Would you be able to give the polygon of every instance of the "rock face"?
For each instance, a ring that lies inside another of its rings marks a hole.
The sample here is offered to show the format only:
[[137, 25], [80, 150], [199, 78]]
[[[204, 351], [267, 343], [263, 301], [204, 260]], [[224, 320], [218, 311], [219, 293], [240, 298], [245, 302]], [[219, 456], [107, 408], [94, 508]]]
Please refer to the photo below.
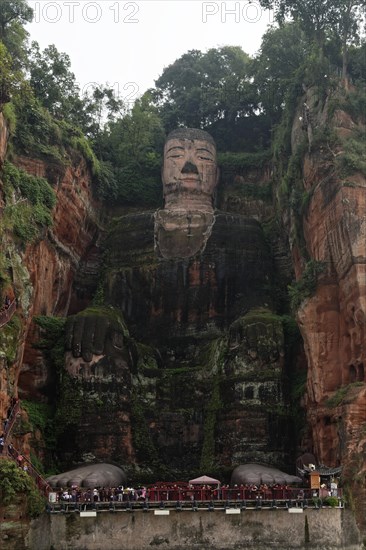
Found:
[[[84, 160], [79, 160], [76, 164], [66, 167], [65, 171], [58, 177], [55, 188], [57, 200], [53, 215], [54, 224], [43, 240], [27, 247], [24, 257], [24, 262], [30, 275], [32, 287], [32, 303], [29, 313], [29, 320], [36, 315], [45, 315], [66, 316], [70, 305], [72, 285], [76, 272], [91, 248], [95, 246], [98, 234], [98, 222], [92, 193], [90, 172]], [[35, 327], [28, 324], [30, 332], [25, 349], [19, 380], [20, 397], [33, 396], [38, 392], [48, 394], [48, 386], [52, 382], [39, 354], [32, 347]], [[17, 159], [17, 165], [31, 174], [49, 178], [49, 167], [45, 162], [21, 157]]]
[[[73, 281], [76, 272], [89, 250], [95, 245], [98, 232], [97, 218], [92, 197], [91, 176], [85, 161], [78, 156], [74, 163], [61, 170], [56, 171], [46, 161], [19, 157], [13, 161], [16, 165], [30, 174], [46, 178], [53, 186], [57, 196], [57, 201], [53, 213], [53, 226], [39, 240], [20, 249], [6, 237], [8, 252], [12, 264], [11, 285], [16, 291], [18, 302], [17, 315], [19, 319], [19, 326], [14, 337], [18, 342], [15, 353], [5, 359], [8, 368], [0, 370], [3, 377], [1, 388], [8, 388], [5, 398], [1, 402], [3, 409], [2, 413], [5, 418], [10, 396], [19, 394], [20, 398], [40, 398], [45, 401], [50, 394], [50, 386], [54, 386], [55, 380], [38, 350], [34, 349], [33, 342], [38, 339], [36, 326], [31, 322], [34, 315], [66, 315], [69, 308]], [[2, 139], [8, 136], [6, 130], [1, 125], [1, 152], [7, 148]], [[2, 331], [3, 339], [9, 331], [8, 339], [13, 337], [11, 328], [5, 327]]]
[[[324, 272], [320, 277], [315, 295], [303, 302], [298, 312], [299, 326], [304, 339], [308, 368], [306, 407], [309, 431], [308, 436], [314, 453], [319, 461], [331, 466], [343, 465], [343, 479], [353, 486], [357, 501], [356, 512], [359, 516], [360, 523], [365, 527], [366, 493], [366, 437], [364, 428], [366, 420], [366, 378], [365, 374], [366, 354], [366, 175], [354, 168], [348, 170], [345, 162], [350, 139], [355, 140], [365, 131], [365, 127], [343, 111], [336, 109], [331, 122], [337, 137], [330, 153], [326, 148], [313, 150], [305, 155], [303, 165], [303, 179], [306, 190], [311, 194], [307, 211], [303, 219], [303, 228], [307, 251], [312, 259], [324, 262]], [[322, 110], [316, 109], [314, 96], [309, 92], [306, 100], [313, 118], [313, 126], [325, 124], [327, 117], [327, 104]], [[293, 139], [298, 142], [300, 130], [294, 126]], [[301, 266], [294, 254], [297, 270], [301, 272]]]

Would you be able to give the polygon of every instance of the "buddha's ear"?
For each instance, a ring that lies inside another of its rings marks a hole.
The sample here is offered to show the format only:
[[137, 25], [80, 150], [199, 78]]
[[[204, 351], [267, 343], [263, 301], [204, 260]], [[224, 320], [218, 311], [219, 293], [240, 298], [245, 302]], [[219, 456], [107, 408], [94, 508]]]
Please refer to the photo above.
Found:
[[216, 168], [216, 186], [218, 185], [220, 177], [220, 169], [218, 165]]

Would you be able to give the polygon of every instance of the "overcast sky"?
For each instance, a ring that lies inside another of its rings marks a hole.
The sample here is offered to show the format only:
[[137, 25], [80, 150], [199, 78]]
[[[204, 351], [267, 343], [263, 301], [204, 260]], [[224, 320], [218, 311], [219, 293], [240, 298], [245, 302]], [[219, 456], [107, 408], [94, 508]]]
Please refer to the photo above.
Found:
[[260, 48], [261, 38], [272, 18], [272, 14], [261, 9], [257, 1], [204, 2], [200, 0], [100, 0], [96, 1], [82, 0], [29, 0], [29, 5], [35, 10], [35, 21], [27, 26], [32, 40], [37, 40], [42, 48], [54, 43], [58, 50], [66, 53], [71, 57], [72, 69], [82, 90], [92, 82], [100, 84], [109, 83], [122, 98], [132, 100], [154, 85], [154, 81], [159, 77], [163, 69], [189, 50], [194, 49], [205, 51], [210, 48], [228, 45], [239, 45], [252, 56]]

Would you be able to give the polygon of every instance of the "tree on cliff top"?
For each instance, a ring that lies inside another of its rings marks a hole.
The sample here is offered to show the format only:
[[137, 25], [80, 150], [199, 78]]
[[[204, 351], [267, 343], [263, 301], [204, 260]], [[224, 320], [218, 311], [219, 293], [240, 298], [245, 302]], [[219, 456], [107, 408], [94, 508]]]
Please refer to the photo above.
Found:
[[30, 84], [34, 91], [35, 95], [40, 101], [45, 108], [49, 109], [50, 113], [58, 118], [66, 118], [73, 104], [79, 97], [79, 90], [77, 86], [75, 76], [71, 71], [71, 61], [68, 55], [58, 51], [54, 45], [49, 45], [42, 53], [38, 43], [34, 41], [31, 45], [29, 60], [29, 64]]
[[167, 130], [168, 131], [182, 124], [193, 127], [207, 127], [218, 119], [229, 118], [233, 120], [242, 112], [246, 113], [251, 112], [252, 108], [250, 92], [249, 71], [250, 58], [240, 47], [226, 46], [218, 49], [213, 48], [204, 53], [198, 50], [189, 51], [164, 70], [162, 74], [156, 81], [155, 96]]
[[322, 59], [326, 40], [333, 36], [340, 36], [342, 45], [343, 69], [343, 78], [346, 79], [347, 73], [348, 46], [358, 40], [362, 26], [365, 22], [365, 14], [366, 0], [259, 0], [261, 5], [265, 8], [275, 10], [275, 16], [277, 21], [280, 25], [284, 23], [286, 17], [291, 17], [293, 21], [296, 21], [304, 32], [317, 47], [318, 56]]
[[5, 46], [1, 41], [0, 44], [0, 112], [3, 105], [9, 101], [14, 90], [19, 80], [20, 76], [17, 72], [13, 70], [13, 66], [12, 59]]
[[32, 21], [33, 17], [33, 11], [28, 5], [27, 0], [1, 0], [0, 5], [0, 39], [6, 46], [14, 61], [18, 66], [25, 61], [25, 53], [24, 44], [28, 34], [24, 27], [25, 23]]
[[299, 73], [303, 70], [304, 64], [309, 53], [309, 42], [301, 29], [297, 23], [286, 23], [279, 27], [270, 27], [264, 35], [262, 41], [260, 52], [253, 61], [253, 78], [259, 94], [258, 101], [264, 111], [269, 115], [272, 125], [278, 122], [282, 113], [286, 94], [289, 88]]
[[99, 195], [107, 200], [118, 199], [127, 204], [142, 204], [155, 206], [161, 202], [161, 187], [160, 174], [162, 158], [161, 154], [164, 142], [164, 130], [156, 109], [151, 103], [149, 94], [145, 94], [141, 99], [136, 102], [131, 112], [120, 118], [107, 124], [103, 131], [95, 141], [95, 147], [102, 162], [103, 177], [99, 187]]
[[2, 0], [0, 6], [0, 39], [3, 40], [6, 34], [6, 32], [16, 19], [20, 24], [24, 24], [31, 21], [33, 17], [33, 11], [28, 5], [27, 0]]
[[[258, 114], [258, 101], [257, 92], [251, 78], [251, 58], [239, 47], [226, 46], [219, 48], [212, 48], [205, 53], [198, 50], [190, 50], [165, 69], [155, 83], [155, 88], [152, 92], [160, 116], [167, 132], [179, 126], [196, 127], [208, 130], [216, 140], [218, 147], [224, 150], [238, 150], [249, 149], [262, 144], [263, 140], [268, 140], [269, 133], [268, 126]], [[259, 130], [259, 135], [252, 137]]]

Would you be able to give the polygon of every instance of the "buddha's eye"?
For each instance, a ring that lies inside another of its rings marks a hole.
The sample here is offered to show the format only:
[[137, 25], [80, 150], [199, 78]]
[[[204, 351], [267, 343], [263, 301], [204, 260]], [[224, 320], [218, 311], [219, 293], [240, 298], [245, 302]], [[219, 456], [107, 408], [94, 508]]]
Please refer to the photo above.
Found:
[[200, 160], [204, 160], [208, 161], [213, 162], [213, 159], [211, 158], [200, 155], [199, 155], [196, 157]]
[[172, 154], [167, 157], [169, 158], [182, 158], [183, 156], [183, 154]]

